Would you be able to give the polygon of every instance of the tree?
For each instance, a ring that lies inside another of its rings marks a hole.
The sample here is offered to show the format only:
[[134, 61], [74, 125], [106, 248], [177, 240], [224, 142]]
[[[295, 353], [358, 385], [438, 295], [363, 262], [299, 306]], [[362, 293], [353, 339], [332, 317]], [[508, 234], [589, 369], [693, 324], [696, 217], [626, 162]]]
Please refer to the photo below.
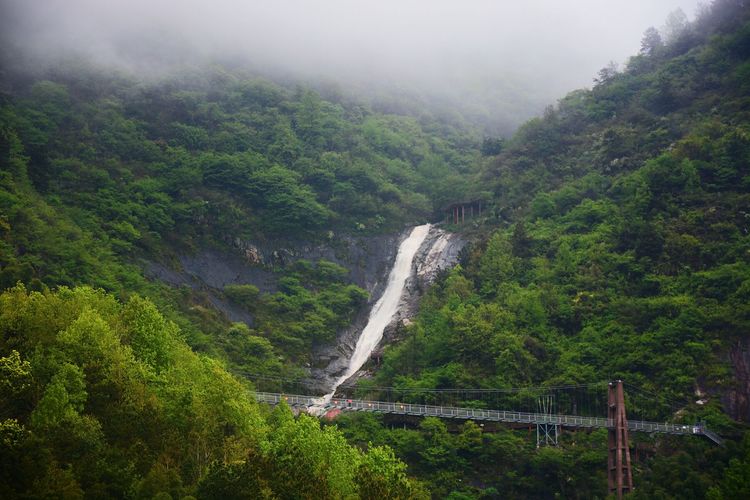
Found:
[[31, 372], [31, 366], [28, 361], [22, 360], [18, 351], [12, 350], [8, 357], [0, 357], [0, 418], [17, 413], [23, 405], [23, 397], [30, 387], [32, 379]]
[[356, 476], [356, 480], [358, 484], [358, 493], [361, 498], [369, 500], [404, 499], [429, 498], [427, 494], [419, 484], [409, 480], [406, 473], [407, 469], [405, 464], [396, 458], [393, 451], [389, 447], [371, 446], [363, 457]]
[[533, 241], [527, 232], [523, 220], [522, 220], [515, 224], [511, 239], [512, 253], [515, 257], [524, 258], [530, 257], [532, 253], [531, 248]]
[[253, 173], [248, 181], [248, 191], [254, 204], [263, 208], [264, 226], [271, 232], [278, 233], [289, 232], [289, 233], [310, 231], [322, 226], [327, 222], [331, 214], [328, 210], [317, 202], [313, 190], [307, 185], [301, 183], [300, 175], [279, 165]]
[[78, 417], [88, 396], [82, 370], [73, 364], [64, 364], [58, 373], [54, 375], [32, 416], [32, 423], [36, 428], [47, 429], [62, 424], [68, 424]]
[[134, 295], [123, 308], [123, 319], [127, 325], [127, 332], [125, 339], [129, 344], [139, 360], [145, 363], [158, 372], [167, 366], [178, 329], [176, 325], [166, 320], [159, 312], [154, 304], [149, 301]]
[[224, 292], [229, 299], [248, 310], [253, 310], [256, 304], [260, 292], [256, 286], [249, 284], [229, 284], [224, 287]]
[[595, 85], [598, 86], [608, 83], [610, 81], [618, 74], [619, 66], [615, 61], [610, 61], [608, 65], [603, 68], [599, 70], [597, 78], [594, 79]]
[[663, 31], [667, 43], [672, 43], [679, 39], [682, 35], [686, 33], [689, 27], [689, 23], [687, 17], [682, 9], [678, 8], [670, 13], [667, 17]]
[[[743, 459], [737, 458], [731, 460], [729, 465], [724, 472], [724, 476], [720, 484], [709, 489], [706, 497], [710, 500], [717, 500], [735, 498], [748, 498], [750, 495], [750, 453], [747, 453]], [[745, 441], [750, 441], [746, 437]]]
[[663, 41], [659, 32], [655, 27], [649, 27], [644, 33], [641, 43], [640, 53], [647, 56], [654, 56], [659, 54], [664, 45]]
[[347, 444], [342, 434], [334, 426], [321, 429], [319, 420], [303, 414], [297, 420], [293, 417], [288, 407], [281, 406], [274, 410], [273, 421], [278, 425], [263, 448], [263, 453], [250, 457], [248, 472], [256, 471], [270, 479], [269, 486], [280, 498], [346, 498], [354, 495], [356, 490], [354, 479], [356, 468], [361, 460], [361, 453]]
[[504, 139], [500, 138], [489, 137], [485, 137], [482, 142], [481, 147], [481, 154], [484, 156], [495, 156], [499, 154], [503, 149], [505, 145]]

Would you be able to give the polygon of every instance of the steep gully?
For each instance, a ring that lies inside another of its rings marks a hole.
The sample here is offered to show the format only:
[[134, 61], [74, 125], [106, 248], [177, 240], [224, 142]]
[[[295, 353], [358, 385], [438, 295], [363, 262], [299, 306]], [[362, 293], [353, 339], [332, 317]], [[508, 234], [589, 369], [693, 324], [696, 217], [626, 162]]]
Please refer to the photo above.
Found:
[[459, 254], [466, 242], [460, 235], [447, 232], [435, 225], [428, 224], [408, 229], [399, 234], [375, 236], [339, 236], [326, 243], [312, 245], [292, 242], [250, 242], [228, 236], [227, 241], [236, 250], [232, 252], [206, 248], [190, 255], [178, 255], [179, 265], [176, 269], [156, 262], [146, 262], [148, 276], [174, 286], [186, 286], [202, 294], [211, 305], [224, 313], [230, 320], [253, 324], [252, 316], [225, 299], [221, 291], [225, 285], [250, 283], [269, 293], [276, 291], [278, 276], [271, 270], [301, 259], [316, 261], [323, 258], [350, 269], [350, 280], [370, 293], [369, 305], [361, 311], [350, 326], [339, 333], [333, 342], [314, 346], [307, 385], [320, 394], [328, 393], [349, 379], [364, 375], [360, 370], [381, 341], [395, 341], [401, 325], [416, 313], [421, 295], [442, 270], [457, 264]]
[[392, 269], [384, 292], [371, 310], [367, 324], [358, 338], [354, 351], [349, 361], [347, 369], [335, 382], [330, 392], [324, 396], [323, 403], [327, 403], [335, 393], [336, 389], [359, 370], [369, 358], [373, 351], [380, 342], [384, 331], [393, 318], [396, 312], [403, 294], [407, 279], [411, 274], [414, 257], [427, 236], [431, 226], [427, 224], [414, 228], [409, 235], [400, 245], [396, 260]]
[[467, 242], [457, 234], [447, 232], [434, 225], [427, 224], [412, 228], [401, 237], [396, 258], [391, 257], [387, 263], [387, 282], [384, 273], [370, 292], [372, 307], [357, 319], [351, 327], [340, 334], [333, 345], [319, 346], [314, 353], [317, 363], [312, 369], [308, 384], [322, 393], [327, 393], [323, 400], [330, 399], [338, 387], [350, 380], [368, 374], [361, 370], [384, 339], [388, 342], [394, 341], [398, 334], [400, 325], [405, 323], [416, 313], [421, 295], [435, 279], [440, 271], [456, 264], [461, 250]]

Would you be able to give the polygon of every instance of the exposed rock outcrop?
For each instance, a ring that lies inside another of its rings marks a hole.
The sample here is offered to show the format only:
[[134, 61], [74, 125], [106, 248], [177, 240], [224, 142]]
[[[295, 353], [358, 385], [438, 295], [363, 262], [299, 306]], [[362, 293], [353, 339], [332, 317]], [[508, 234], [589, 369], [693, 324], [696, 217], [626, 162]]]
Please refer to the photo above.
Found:
[[[191, 255], [179, 255], [176, 268], [153, 262], [147, 263], [147, 272], [149, 276], [174, 286], [186, 286], [201, 292], [211, 304], [230, 320], [253, 324], [253, 319], [248, 312], [226, 300], [221, 292], [227, 284], [254, 284], [264, 293], [276, 292], [279, 275], [273, 270], [301, 259], [315, 261], [323, 259], [336, 263], [350, 270], [349, 279], [369, 293], [368, 306], [360, 311], [351, 325], [340, 333], [332, 344], [314, 346], [310, 380], [323, 393], [331, 386], [334, 380], [345, 372], [359, 334], [366, 325], [371, 308], [383, 293], [400, 244], [410, 232], [410, 228], [398, 234], [371, 236], [331, 236], [327, 242], [314, 244], [282, 242], [270, 243], [253, 243], [234, 237], [226, 239], [236, 251], [209, 249], [203, 249]], [[421, 296], [442, 270], [457, 264], [460, 251], [466, 243], [462, 237], [433, 226], [413, 260], [411, 276], [407, 279], [398, 312], [384, 333], [384, 342], [394, 341], [398, 327], [416, 313]]]
[[731, 348], [729, 352], [729, 358], [734, 374], [734, 384], [730, 389], [723, 394], [722, 401], [724, 407], [729, 415], [735, 420], [739, 422], [750, 422], [750, 337], [746, 336], [735, 343]]
[[277, 241], [268, 243], [252, 243], [235, 237], [226, 239], [244, 256], [245, 264], [267, 270], [276, 269], [302, 259], [314, 262], [323, 259], [337, 264], [349, 269], [351, 281], [369, 292], [376, 287], [381, 275], [387, 272], [388, 263], [394, 258], [401, 235], [397, 234], [370, 236], [335, 235], [331, 233], [327, 241], [314, 243], [287, 241]]
[[338, 264], [350, 270], [349, 279], [373, 295], [382, 291], [383, 281], [395, 256], [400, 238], [399, 234], [372, 236], [348, 236], [336, 237], [332, 234], [327, 242], [313, 244], [301, 242], [252, 243], [236, 237], [228, 237], [227, 241], [237, 251], [203, 248], [192, 254], [178, 255], [174, 266], [170, 266], [157, 262], [146, 262], [146, 272], [149, 278], [161, 281], [175, 287], [186, 286], [201, 293], [210, 304], [221, 312], [231, 321], [253, 324], [253, 318], [248, 312], [226, 300], [221, 292], [226, 285], [239, 284], [251, 284], [257, 286], [262, 293], [276, 292], [279, 276], [274, 270], [301, 259], [313, 261], [324, 259]]
[[[454, 266], [458, 262], [459, 254], [467, 242], [458, 234], [449, 233], [437, 227], [433, 226], [415, 256], [412, 265], [412, 272], [406, 283], [397, 312], [384, 332], [383, 343], [391, 342], [397, 337], [398, 327], [415, 315], [418, 309], [419, 301], [428, 287], [437, 277], [441, 270]], [[409, 234], [405, 231], [393, 245], [394, 254], [389, 260], [387, 268], [379, 277], [378, 285], [372, 290], [367, 309], [362, 311], [351, 326], [341, 333], [333, 344], [317, 346], [313, 356], [316, 361], [311, 371], [310, 385], [325, 393], [341, 375], [345, 373], [359, 334], [366, 325], [372, 305], [377, 301], [382, 293], [399, 244]], [[361, 371], [351, 377], [357, 378], [363, 375]]]

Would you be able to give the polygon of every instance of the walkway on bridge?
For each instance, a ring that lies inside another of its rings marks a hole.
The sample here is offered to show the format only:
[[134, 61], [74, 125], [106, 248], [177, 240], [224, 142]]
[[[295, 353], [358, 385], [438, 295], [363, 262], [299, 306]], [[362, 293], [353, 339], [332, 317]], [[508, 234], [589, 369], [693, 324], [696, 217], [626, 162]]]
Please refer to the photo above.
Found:
[[[255, 396], [258, 401], [274, 405], [284, 401], [292, 407], [323, 410], [334, 409], [345, 411], [362, 411], [403, 415], [428, 416], [443, 418], [452, 418], [481, 421], [489, 421], [538, 425], [554, 425], [570, 428], [602, 428], [611, 429], [615, 426], [613, 420], [606, 418], [496, 410], [454, 407], [351, 399], [333, 399], [326, 405], [322, 406], [320, 397], [303, 395], [262, 392], [256, 392]], [[628, 431], [680, 435], [702, 435], [721, 445], [721, 438], [703, 425], [690, 425], [628, 420]]]

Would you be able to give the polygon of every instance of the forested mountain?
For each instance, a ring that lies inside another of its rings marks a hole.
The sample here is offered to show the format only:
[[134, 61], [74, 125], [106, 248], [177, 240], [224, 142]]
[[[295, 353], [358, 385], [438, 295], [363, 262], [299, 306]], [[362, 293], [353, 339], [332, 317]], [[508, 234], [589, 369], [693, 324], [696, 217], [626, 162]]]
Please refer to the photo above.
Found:
[[[217, 357], [228, 361], [231, 368], [272, 375], [294, 374], [309, 359], [311, 343], [330, 341], [366, 303], [367, 293], [351, 283], [347, 269], [327, 261], [290, 263], [276, 269], [278, 290], [264, 293], [249, 283], [224, 288], [225, 298], [252, 316], [252, 329], [245, 323], [231, 323], [199, 293], [146, 279], [146, 262], [166, 262], [200, 247], [230, 249], [232, 240], [334, 242], [337, 234], [368, 235], [394, 230], [431, 217], [436, 208], [466, 188], [466, 175], [478, 154], [474, 134], [440, 122], [377, 113], [360, 104], [328, 101], [305, 87], [288, 88], [234, 71], [213, 68], [157, 80], [105, 72], [79, 61], [40, 73], [23, 70], [10, 55], [6, 60], [0, 108], [0, 286], [8, 291], [2, 296], [0, 355], [3, 373], [3, 491], [12, 497], [153, 496], [224, 498], [231, 495], [280, 497], [423, 496], [423, 488], [407, 479], [404, 467], [387, 449], [375, 448], [364, 454], [349, 446], [334, 429], [321, 430], [314, 418], [293, 420], [286, 409], [264, 416], [250, 395], [251, 385], [232, 378]], [[166, 320], [150, 300], [168, 314]], [[204, 355], [192, 353], [185, 341]]]
[[[331, 427], [282, 406], [271, 411], [254, 403], [251, 383], [229, 372], [302, 378], [313, 343], [329, 342], [363, 309], [368, 293], [352, 283], [348, 268], [329, 262], [299, 260], [272, 268], [278, 288], [264, 292], [252, 284], [227, 286], [221, 293], [254, 321], [233, 324], [196, 291], [147, 279], [147, 262], [176, 266], [177, 256], [208, 247], [231, 252], [234, 239], [259, 242], [296, 241], [335, 245], [341, 236], [393, 233], [421, 221], [442, 219], [441, 209], [452, 202], [482, 199], [485, 217], [451, 228], [474, 240], [459, 266], [443, 275], [422, 302], [418, 316], [400, 332], [403, 341], [385, 348], [382, 364], [360, 389], [377, 393], [378, 387], [435, 390], [579, 385], [621, 378], [669, 403], [638, 408], [644, 418], [707, 423], [728, 438], [725, 447], [679, 437], [636, 438], [635, 498], [743, 498], [749, 496], [750, 446], [747, 365], [750, 289], [750, 7], [742, 0], [717, 0], [692, 23], [673, 22], [668, 32], [647, 31], [641, 49], [622, 70], [603, 68], [592, 89], [574, 91], [507, 139], [481, 139], [470, 127], [433, 118], [380, 113], [353, 100], [321, 95], [305, 86], [273, 83], [238, 69], [204, 68], [158, 78], [106, 71], [79, 60], [47, 69], [25, 68], [22, 55], [5, 51], [0, 79], [0, 228], [0, 487], [7, 497], [312, 498], [605, 498], [606, 432], [565, 432], [558, 447], [536, 448], [524, 431], [499, 428], [487, 433], [472, 421], [458, 427], [428, 417], [415, 427], [393, 428], [385, 418], [365, 414], [341, 415]], [[453, 404], [481, 407], [483, 402], [457, 396]]]
[[[574, 91], [540, 117], [525, 124], [497, 156], [485, 165], [479, 181], [494, 192], [496, 230], [484, 233], [464, 262], [432, 289], [404, 342], [387, 348], [373, 386], [430, 390], [574, 385], [621, 378], [679, 407], [640, 409], [650, 419], [679, 418], [688, 423], [701, 419], [730, 436], [740, 437], [743, 431], [732, 419], [745, 423], [750, 419], [745, 362], [749, 329], [750, 241], [748, 234], [750, 162], [750, 14], [743, 2], [719, 2], [692, 24], [684, 24], [665, 41], [653, 29], [646, 33], [642, 50], [621, 73], [605, 67], [592, 90]], [[517, 440], [515, 433], [475, 436], [476, 429], [465, 427], [458, 438], [448, 434], [444, 423], [425, 420], [419, 431], [379, 429], [371, 416], [356, 416], [344, 427], [351, 438], [389, 444], [431, 483], [439, 497], [457, 491], [472, 495], [491, 490], [510, 497], [545, 496], [602, 497], [606, 494], [604, 437], [569, 435], [561, 447], [535, 452], [531, 440]], [[748, 446], [718, 450], [711, 444], [667, 439], [645, 440], [655, 456], [638, 464], [635, 498], [739, 498], [747, 495]], [[737, 457], [722, 478], [721, 470], [731, 457]]]
[[[208, 247], [230, 248], [233, 241], [271, 242], [275, 241], [335, 242], [338, 234], [369, 235], [398, 230], [411, 223], [432, 218], [435, 209], [467, 190], [467, 175], [478, 154], [473, 132], [430, 119], [376, 113], [359, 103], [327, 101], [306, 87], [288, 88], [236, 71], [213, 68], [190, 71], [156, 80], [125, 74], [111, 74], [78, 60], [40, 74], [8, 55], [2, 98], [2, 238], [0, 287], [10, 287], [20, 280], [31, 289], [84, 284], [102, 288], [124, 298], [135, 291], [153, 298], [162, 308], [181, 311], [171, 318], [181, 324], [192, 346], [232, 358], [240, 368], [255, 372], [278, 371], [278, 354], [308, 361], [311, 342], [331, 340], [359, 309], [368, 295], [350, 283], [345, 269], [324, 262], [281, 269], [278, 291], [261, 295], [253, 285], [225, 288], [226, 298], [257, 318], [255, 327], [266, 335], [247, 340], [247, 326], [240, 324], [231, 327], [206, 298], [188, 290], [178, 290], [144, 279], [145, 262], [159, 261], [174, 267], [175, 256]], [[269, 340], [283, 352], [275, 354]]]
[[[371, 231], [399, 228], [405, 223], [431, 217], [434, 209], [457, 195], [464, 186], [462, 178], [474, 158], [476, 139], [466, 132], [438, 122], [421, 123], [412, 117], [378, 114], [359, 104], [325, 101], [317, 93], [303, 87], [288, 89], [270, 82], [219, 69], [190, 72], [154, 82], [124, 75], [112, 76], [82, 64], [41, 75], [7, 74], [3, 102], [4, 170], [14, 175], [6, 181], [8, 191], [31, 187], [52, 207], [76, 207], [73, 221], [83, 229], [104, 227], [107, 234], [99, 236], [115, 252], [128, 253], [133, 246], [157, 252], [163, 239], [189, 245], [204, 237], [220, 240], [226, 234], [255, 239], [281, 236], [320, 238], [322, 230]], [[57, 264], [56, 256], [37, 249], [33, 252], [44, 255], [50, 268]], [[20, 276], [7, 275], [4, 284]], [[55, 283], [65, 281], [65, 276], [55, 276]]]

